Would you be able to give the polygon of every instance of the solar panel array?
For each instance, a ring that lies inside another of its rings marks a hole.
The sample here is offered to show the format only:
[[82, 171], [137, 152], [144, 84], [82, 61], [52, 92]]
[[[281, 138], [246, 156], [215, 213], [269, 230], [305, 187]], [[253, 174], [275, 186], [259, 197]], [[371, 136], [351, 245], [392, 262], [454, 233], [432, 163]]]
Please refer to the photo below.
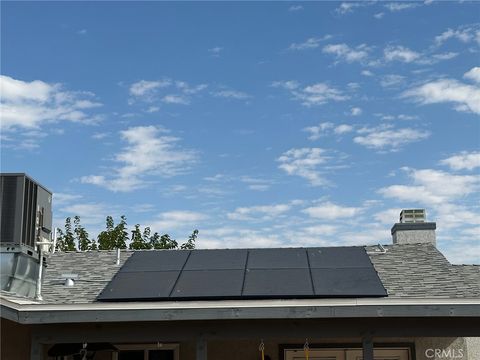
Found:
[[347, 297], [375, 297], [388, 296], [364, 248], [360, 247], [330, 247], [324, 248], [233, 249], [209, 250], [187, 250], [137, 251], [127, 261], [99, 296], [97, 300], [104, 301], [179, 300], [220, 299], [324, 298]]

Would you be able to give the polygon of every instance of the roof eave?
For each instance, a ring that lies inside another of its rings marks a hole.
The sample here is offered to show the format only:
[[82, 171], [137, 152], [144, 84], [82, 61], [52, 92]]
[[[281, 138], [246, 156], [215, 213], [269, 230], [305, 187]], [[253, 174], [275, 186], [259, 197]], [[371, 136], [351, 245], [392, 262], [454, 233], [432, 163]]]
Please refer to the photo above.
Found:
[[110, 303], [68, 304], [49, 305], [43, 304], [20, 304], [1, 298], [1, 316], [10, 320], [23, 324], [74, 323], [109, 322], [223, 320], [260, 319], [285, 319], [320, 318], [326, 319], [345, 318], [416, 317], [480, 317], [480, 299], [398, 299], [383, 298], [379, 299], [330, 299], [284, 300], [218, 301], [161, 302], [132, 302]]

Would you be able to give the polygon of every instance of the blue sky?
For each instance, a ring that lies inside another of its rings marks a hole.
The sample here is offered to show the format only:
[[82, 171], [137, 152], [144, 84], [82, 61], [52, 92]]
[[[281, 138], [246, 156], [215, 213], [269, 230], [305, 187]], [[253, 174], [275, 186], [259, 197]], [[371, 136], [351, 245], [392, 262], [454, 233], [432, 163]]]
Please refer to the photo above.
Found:
[[428, 220], [437, 221], [438, 246], [452, 262], [480, 263], [480, 209], [479, 204], [480, 170], [480, 30], [478, 2], [321, 2], [202, 3], [54, 2], [2, 2], [1, 55], [2, 116], [1, 171], [26, 172], [54, 192], [54, 215], [58, 226], [66, 216], [80, 215], [90, 234], [102, 229], [106, 215], [126, 215], [130, 226], [139, 223], [182, 240], [196, 227], [200, 232], [198, 247], [326, 246], [391, 243], [390, 229], [402, 208], [427, 208]]

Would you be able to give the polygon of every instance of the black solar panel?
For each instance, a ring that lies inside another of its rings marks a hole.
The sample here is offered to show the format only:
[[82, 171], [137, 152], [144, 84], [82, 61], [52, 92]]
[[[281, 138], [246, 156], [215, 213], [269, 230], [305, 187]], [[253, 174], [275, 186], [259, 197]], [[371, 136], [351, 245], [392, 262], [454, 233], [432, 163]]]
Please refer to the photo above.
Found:
[[230, 299], [339, 297], [369, 297], [388, 296], [363, 247], [339, 247], [337, 248], [307, 248], [196, 250], [177, 251], [173, 250], [153, 251], [138, 251], [133, 254], [99, 296], [97, 300], [104, 301]]
[[189, 251], [176, 251], [163, 250], [159, 251], [139, 251], [132, 254], [132, 255], [124, 265], [121, 270], [122, 272], [129, 271], [164, 271], [181, 270], [183, 267], [190, 253]]
[[204, 270], [227, 269], [231, 269], [244, 270], [247, 258], [248, 251], [243, 249], [234, 249], [230, 250], [197, 250], [192, 252], [184, 269], [187, 270]]
[[172, 298], [221, 298], [219, 297], [237, 298], [241, 297], [244, 275], [244, 270], [205, 270], [201, 271], [183, 271], [180, 276], [176, 285], [171, 295]]
[[243, 295], [247, 297], [263, 298], [280, 297], [290, 298], [295, 297], [311, 297], [314, 295], [308, 269], [251, 269], [246, 272]]
[[345, 297], [357, 297], [378, 296], [379, 294], [386, 296], [385, 290], [382, 284], [379, 280], [375, 270], [371, 267], [367, 268], [363, 268], [311, 269], [315, 295], [323, 297], [334, 297], [338, 296]]
[[308, 261], [305, 249], [289, 248], [278, 249], [255, 249], [249, 250], [248, 262], [247, 267], [250, 269], [262, 269], [301, 268], [308, 269]]
[[138, 271], [132, 272], [127, 272], [121, 271], [116, 275], [99, 296], [99, 300], [113, 299], [118, 300], [147, 299], [168, 298], [181, 271], [165, 271], [157, 272], [153, 271], [143, 272]]
[[325, 248], [311, 248], [307, 250], [309, 259], [310, 267], [313, 268], [334, 268], [371, 267], [371, 262], [363, 247], [332, 247], [328, 248], [324, 247]]

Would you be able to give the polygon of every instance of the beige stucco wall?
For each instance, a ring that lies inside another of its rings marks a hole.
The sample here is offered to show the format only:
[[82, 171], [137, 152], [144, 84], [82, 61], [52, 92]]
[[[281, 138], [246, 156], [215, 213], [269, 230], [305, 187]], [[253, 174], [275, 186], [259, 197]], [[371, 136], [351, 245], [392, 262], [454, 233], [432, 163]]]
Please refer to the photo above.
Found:
[[468, 355], [469, 360], [470, 359], [480, 359], [480, 337], [467, 337], [469, 338], [464, 338], [466, 343]]

